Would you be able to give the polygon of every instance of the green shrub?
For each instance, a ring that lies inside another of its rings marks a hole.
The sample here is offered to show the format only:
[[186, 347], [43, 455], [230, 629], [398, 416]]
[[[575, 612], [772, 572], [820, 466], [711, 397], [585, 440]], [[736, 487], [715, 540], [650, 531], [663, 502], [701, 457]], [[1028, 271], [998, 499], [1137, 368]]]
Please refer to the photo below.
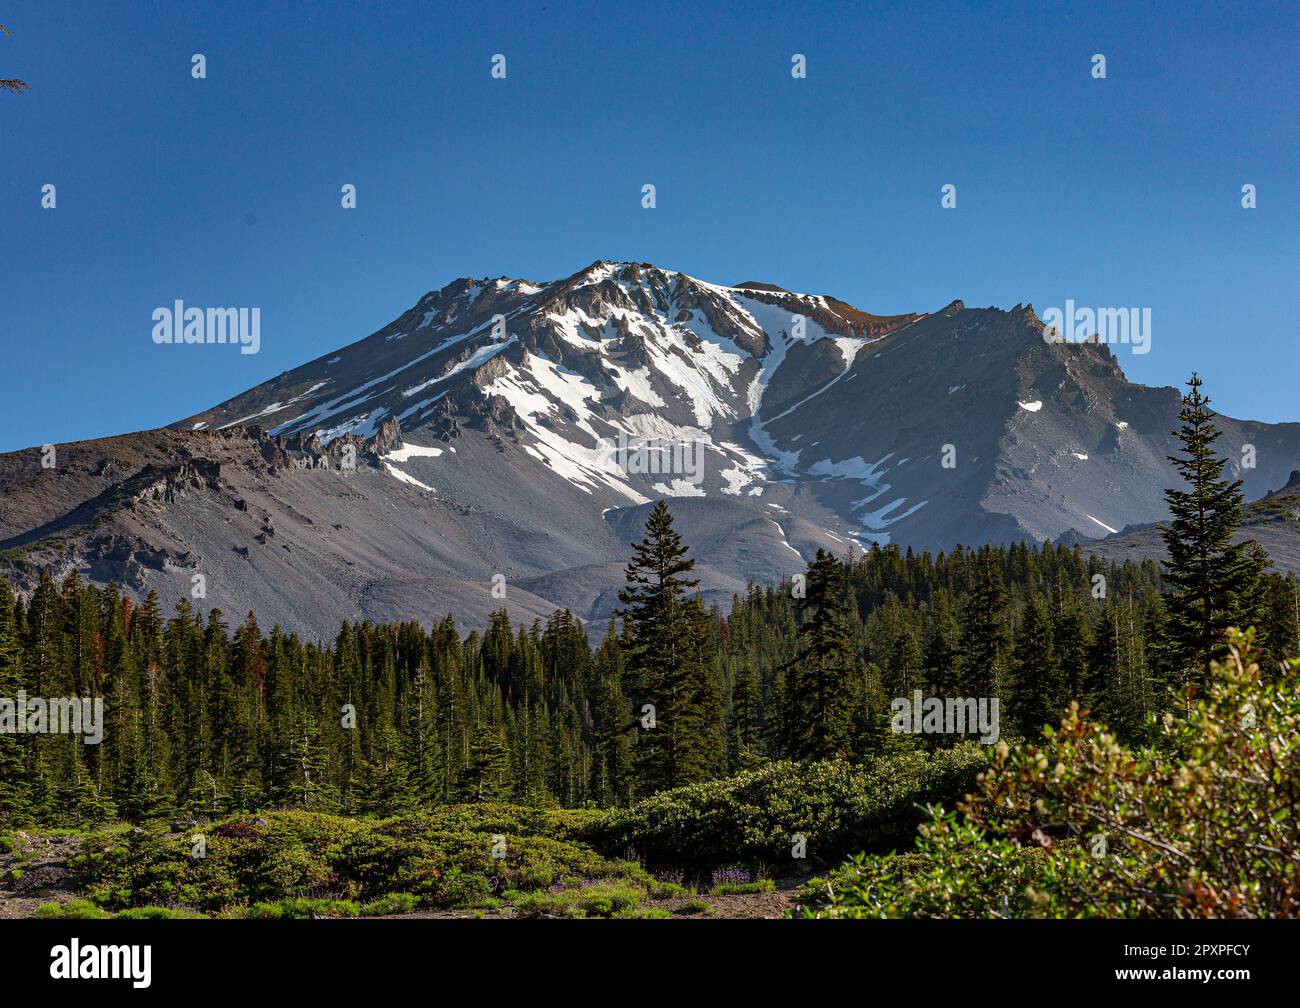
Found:
[[365, 904], [361, 910], [362, 914], [368, 916], [380, 916], [413, 912], [418, 906], [420, 901], [418, 896], [407, 893], [389, 893], [372, 902]]
[[554, 870], [551, 864], [529, 864], [523, 866], [519, 871], [518, 885], [522, 888], [529, 889], [546, 888], [552, 885], [554, 880]]
[[114, 915], [115, 919], [202, 919], [205, 915], [195, 912], [155, 906], [146, 906], [126, 909]]
[[828, 862], [865, 849], [883, 850], [910, 842], [923, 805], [958, 798], [974, 786], [977, 773], [988, 764], [987, 750], [971, 742], [932, 752], [913, 751], [882, 757], [861, 766], [840, 762], [799, 763], [775, 762], [731, 778], [668, 790], [587, 824], [581, 835], [602, 850], [633, 850], [653, 863], [692, 864], [739, 860], [788, 863], [795, 834], [805, 836], [808, 857]]
[[87, 899], [75, 899], [62, 906], [55, 902], [44, 904], [37, 909], [36, 914], [38, 918], [71, 920], [104, 919], [111, 915]]
[[589, 916], [609, 917], [616, 913], [632, 909], [638, 905], [643, 893], [625, 885], [594, 885], [578, 891], [575, 895], [577, 903]]
[[259, 902], [250, 907], [243, 915], [248, 918], [269, 919], [307, 919], [319, 917], [356, 917], [360, 911], [354, 902], [343, 900], [313, 899], [288, 899], [272, 902]]
[[828, 917], [1266, 918], [1300, 916], [1300, 824], [1293, 809], [1300, 778], [1300, 661], [1286, 663], [1271, 675], [1261, 670], [1252, 633], [1228, 632], [1228, 656], [1213, 667], [1208, 691], [1186, 691], [1176, 711], [1164, 714], [1160, 746], [1131, 750], [1103, 727], [1085, 720], [1073, 705], [1058, 729], [1046, 729], [1042, 741], [1015, 748], [1000, 744], [977, 795], [955, 812], [936, 811], [921, 831], [914, 859], [857, 856], [819, 889], [811, 886], [798, 915]]
[[714, 886], [710, 891], [710, 895], [716, 897], [721, 896], [750, 894], [774, 891], [775, 885], [772, 879], [761, 879], [756, 881], [745, 883], [724, 883]]
[[[433, 907], [492, 907], [504, 890], [544, 889], [559, 882], [574, 886], [603, 881], [646, 887], [653, 880], [636, 864], [610, 859], [566, 836], [568, 831], [590, 825], [600, 814], [587, 811], [575, 813], [482, 804], [450, 807], [389, 819], [357, 819], [303, 812], [268, 812], [256, 817], [238, 816], [208, 829], [205, 857], [192, 857], [189, 838], [153, 832], [97, 832], [88, 837], [75, 861], [95, 901], [112, 908], [152, 905], [184, 905], [215, 914], [236, 907], [299, 900], [340, 899], [366, 903], [400, 892]], [[505, 835], [505, 857], [493, 857], [494, 836]], [[536, 834], [516, 833], [512, 829], [538, 830]]]
[[700, 914], [712, 915], [714, 911], [710, 904], [704, 900], [699, 898], [691, 898], [685, 902], [678, 908], [676, 912], [683, 915]]
[[557, 894], [544, 891], [523, 891], [511, 890], [502, 894], [507, 902], [512, 905], [517, 913], [523, 916], [561, 916], [568, 908], [571, 902], [562, 894]]
[[671, 914], [666, 910], [659, 908], [636, 907], [623, 910], [613, 914], [613, 919], [671, 919]]
[[557, 892], [512, 890], [505, 893], [505, 897], [520, 916], [613, 917], [637, 907], [643, 896], [643, 890], [628, 885], [601, 883], [575, 889], [563, 890]]

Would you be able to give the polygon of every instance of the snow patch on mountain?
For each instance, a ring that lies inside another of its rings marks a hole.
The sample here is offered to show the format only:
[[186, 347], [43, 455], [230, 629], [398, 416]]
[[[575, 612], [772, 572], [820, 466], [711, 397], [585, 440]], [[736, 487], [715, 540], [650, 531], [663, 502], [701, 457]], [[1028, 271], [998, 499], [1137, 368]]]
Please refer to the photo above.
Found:
[[1092, 516], [1085, 513], [1085, 516], [1098, 525], [1105, 529], [1110, 533], [1114, 534], [1118, 532], [1118, 530], [1104, 523]]
[[463, 360], [458, 362], [444, 373], [401, 391], [402, 395], [408, 398], [434, 385], [442, 383], [465, 371], [479, 366], [498, 354], [517, 341], [517, 337], [511, 336], [503, 341], [489, 343], [478, 348]]
[[[588, 494], [599, 485], [615, 491], [636, 503], [645, 503], [648, 499], [633, 489], [614, 459], [608, 443], [594, 427], [587, 402], [599, 398], [599, 390], [586, 378], [561, 368], [544, 356], [525, 352], [522, 367], [512, 367], [484, 387], [486, 394], [504, 397], [532, 438], [531, 442], [523, 442], [523, 450], [544, 463], [555, 473]], [[557, 428], [564, 425], [564, 418], [556, 400], [572, 409], [577, 418], [569, 423], [593, 442], [590, 446], [569, 438]]]
[[416, 457], [440, 457], [443, 453], [443, 449], [435, 447], [410, 444], [404, 444], [400, 447], [395, 448], [386, 453], [383, 457], [390, 462], [404, 462]]
[[433, 487], [427, 485], [399, 469], [385, 460], [384, 463], [384, 469], [391, 475], [401, 481], [428, 492], [436, 492]]
[[658, 493], [668, 496], [681, 497], [706, 497], [707, 493], [702, 487], [679, 477], [674, 479], [669, 484], [655, 483], [652, 488]]

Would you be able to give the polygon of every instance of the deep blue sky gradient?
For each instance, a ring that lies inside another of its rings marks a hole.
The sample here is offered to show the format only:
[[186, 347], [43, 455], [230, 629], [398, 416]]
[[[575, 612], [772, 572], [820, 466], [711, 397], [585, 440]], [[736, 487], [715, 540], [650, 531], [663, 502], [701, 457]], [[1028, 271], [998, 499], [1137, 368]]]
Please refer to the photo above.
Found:
[[[600, 258], [648, 261], [716, 282], [764, 279], [798, 291], [832, 294], [874, 313], [935, 310], [958, 296], [971, 305], [1151, 306], [1153, 351], [1144, 357], [1116, 348], [1130, 379], [1172, 385], [1199, 368], [1222, 412], [1271, 420], [1297, 420], [1298, 73], [1296, 4], [976, 4], [502, 3], [52, 3], [9, 0], [0, 5], [0, 75], [26, 79], [28, 95], [0, 94], [0, 396], [0, 451], [164, 425], [378, 329], [422, 296], [459, 276], [563, 277]], [[231, 347], [158, 347], [150, 340], [152, 310], [181, 298], [193, 306], [261, 306], [262, 353], [244, 357]], [[358, 209], [339, 208], [341, 184], [358, 185]], [[940, 186], [958, 185], [958, 209], [940, 209]], [[191, 54], [207, 55], [207, 80], [190, 78]], [[1257, 185], [1259, 209], [1241, 209], [1240, 187]], [[1091, 79], [1092, 53], [1107, 55], [1108, 79]], [[58, 209], [40, 208], [42, 184], [57, 185]], [[790, 56], [807, 56], [808, 79], [791, 79]], [[490, 58], [507, 55], [508, 79], [491, 79]], [[641, 185], [657, 185], [657, 209], [640, 207]]]

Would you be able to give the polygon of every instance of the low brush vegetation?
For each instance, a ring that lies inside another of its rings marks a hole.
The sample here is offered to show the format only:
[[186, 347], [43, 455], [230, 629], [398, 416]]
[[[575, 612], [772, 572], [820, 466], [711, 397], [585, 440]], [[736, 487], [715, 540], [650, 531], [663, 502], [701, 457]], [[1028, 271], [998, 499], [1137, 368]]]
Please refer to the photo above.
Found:
[[590, 816], [568, 812], [549, 813], [514, 806], [474, 805], [375, 821], [285, 810], [226, 820], [203, 830], [203, 856], [194, 855], [193, 832], [165, 834], [143, 830], [91, 835], [74, 861], [95, 904], [110, 909], [153, 904], [190, 907], [209, 912], [243, 911], [248, 916], [290, 917], [375, 915], [408, 912], [419, 906], [434, 909], [499, 906], [502, 892], [531, 892], [542, 888], [578, 889], [602, 882], [648, 890], [656, 881], [633, 862], [607, 858], [587, 846], [565, 838]]
[[457, 805], [385, 819], [365, 819], [295, 811], [272, 811], [175, 833], [139, 828], [88, 833], [70, 865], [81, 873], [91, 908], [103, 913], [158, 907], [216, 915], [288, 919], [392, 915], [420, 910], [508, 909], [521, 916], [584, 917], [659, 916], [647, 902], [672, 900], [691, 894], [680, 870], [657, 879], [644, 865], [678, 865], [706, 875], [712, 867], [712, 896], [773, 891], [770, 869], [795, 871], [790, 837], [805, 834], [809, 856], [830, 864], [863, 848], [910, 839], [911, 826], [924, 802], [959, 799], [987, 760], [987, 750], [971, 745], [930, 753], [907, 751], [865, 767], [836, 762], [808, 764], [777, 763], [724, 780], [664, 792], [625, 810], [551, 810], [501, 804]]
[[865, 849], [882, 850], [907, 844], [922, 817], [921, 806], [961, 795], [974, 786], [978, 772], [988, 764], [988, 750], [972, 742], [943, 750], [904, 752], [858, 765], [834, 761], [811, 763], [776, 762], [728, 779], [682, 787], [661, 793], [596, 820], [582, 832], [599, 848], [634, 852], [651, 863], [716, 864], [737, 860], [793, 867], [794, 847], [802, 836], [806, 859], [824, 861]]
[[1040, 744], [998, 748], [976, 794], [949, 813], [938, 809], [920, 831], [914, 853], [855, 857], [828, 877], [811, 881], [801, 891], [801, 917], [958, 917], [1255, 918], [1300, 916], [1300, 818], [1295, 814], [1300, 785], [1300, 662], [1286, 662], [1274, 670], [1263, 664], [1252, 633], [1229, 632], [1227, 656], [1213, 664], [1209, 693], [1184, 692], [1182, 713], [1163, 716], [1160, 745], [1132, 750], [1072, 708], [1057, 730], [1047, 729]]

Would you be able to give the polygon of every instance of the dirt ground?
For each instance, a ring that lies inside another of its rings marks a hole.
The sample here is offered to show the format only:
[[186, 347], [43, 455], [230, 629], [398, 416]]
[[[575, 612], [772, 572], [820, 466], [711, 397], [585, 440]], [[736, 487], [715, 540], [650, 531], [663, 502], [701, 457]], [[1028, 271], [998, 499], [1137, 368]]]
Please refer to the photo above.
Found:
[[20, 849], [7, 854], [0, 854], [0, 919], [33, 917], [40, 904], [56, 901], [62, 904], [83, 895], [76, 884], [76, 874], [67, 864], [68, 859], [81, 851], [80, 838], [43, 836], [18, 833], [15, 837], [21, 841]]

